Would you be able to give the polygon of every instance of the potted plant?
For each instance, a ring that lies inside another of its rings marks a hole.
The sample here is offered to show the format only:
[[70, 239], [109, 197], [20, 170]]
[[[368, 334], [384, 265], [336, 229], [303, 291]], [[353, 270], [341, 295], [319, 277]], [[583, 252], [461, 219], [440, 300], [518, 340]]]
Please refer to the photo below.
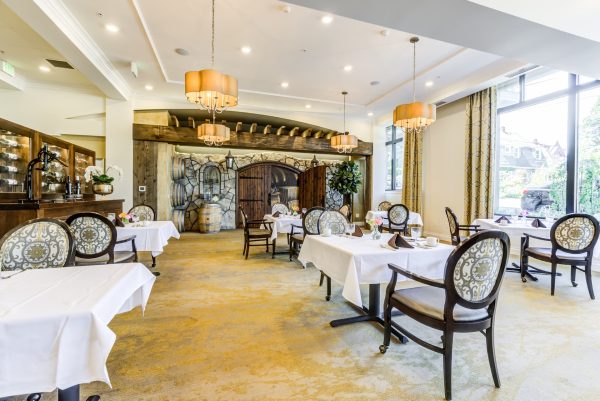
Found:
[[93, 193], [101, 195], [107, 195], [113, 193], [113, 183], [116, 178], [116, 182], [120, 181], [123, 174], [122, 168], [116, 166], [109, 166], [104, 172], [99, 166], [88, 166], [85, 171], [84, 177], [87, 182], [93, 181]]
[[344, 203], [350, 205], [350, 220], [352, 220], [353, 213], [352, 212], [352, 195], [358, 192], [358, 188], [362, 182], [362, 175], [358, 165], [353, 161], [344, 161], [337, 166], [337, 167], [329, 181], [329, 186], [343, 195]]

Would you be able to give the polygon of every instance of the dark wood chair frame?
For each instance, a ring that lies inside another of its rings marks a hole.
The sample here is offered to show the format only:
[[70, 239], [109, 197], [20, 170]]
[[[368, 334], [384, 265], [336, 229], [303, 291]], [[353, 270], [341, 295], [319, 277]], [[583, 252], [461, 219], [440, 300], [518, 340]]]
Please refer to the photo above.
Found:
[[[244, 245], [243, 254], [247, 260], [248, 258], [250, 247], [257, 246], [266, 246], [266, 252], [269, 253], [269, 247], [272, 246], [272, 258], [275, 258], [276, 242], [275, 238], [270, 245], [269, 241], [272, 234], [272, 223], [263, 219], [257, 220], [249, 220], [242, 207], [240, 204], [239, 210], [243, 215], [244, 229]], [[270, 234], [252, 234], [251, 229], [260, 229], [262, 225]], [[261, 242], [260, 244], [255, 242]]]
[[[392, 327], [416, 343], [430, 350], [443, 355], [445, 398], [451, 400], [451, 376], [453, 339], [454, 333], [481, 332], [486, 338], [488, 358], [495, 386], [499, 389], [500, 383], [495, 356], [494, 339], [494, 328], [496, 304], [508, 259], [510, 247], [510, 240], [506, 233], [495, 230], [488, 230], [473, 235], [458, 246], [448, 258], [446, 264], [444, 281], [434, 280], [413, 273], [393, 264], [387, 265], [392, 271], [391, 280], [387, 287], [384, 305], [384, 319], [385, 325], [383, 345], [380, 346], [380, 352], [385, 353], [389, 347]], [[454, 285], [453, 276], [457, 263], [462, 255], [474, 244], [487, 238], [499, 238], [502, 242], [504, 250], [501, 265], [501, 270], [489, 295], [480, 301], [474, 302], [468, 301], [460, 297]], [[406, 305], [392, 298], [396, 285], [398, 273], [417, 282], [445, 290], [446, 296], [444, 308], [444, 319], [440, 320], [425, 315]], [[399, 311], [424, 325], [443, 332], [442, 341], [442, 347], [436, 346], [421, 339], [392, 320], [392, 311], [393, 307]], [[457, 304], [469, 309], [478, 309], [487, 308], [488, 317], [483, 319], [468, 321], [454, 321], [454, 309]]]
[[[408, 234], [408, 225], [407, 223], [409, 218], [410, 212], [408, 208], [403, 204], [393, 204], [387, 211], [388, 227], [384, 228], [391, 233], [395, 233]], [[406, 219], [398, 223], [395, 222], [393, 223], [390, 217], [390, 211], [396, 207], [403, 207], [406, 211]], [[392, 225], [397, 226], [396, 228], [393, 228]], [[384, 227], [382, 227], [383, 232]]]
[[306, 226], [305, 219], [306, 215], [316, 210], [325, 211], [325, 208], [318, 206], [311, 208], [307, 210], [306, 214], [302, 216], [302, 224], [301, 226], [294, 224], [291, 225], [292, 227], [290, 234], [289, 251], [289, 260], [292, 261], [293, 255], [297, 256], [299, 253], [299, 249], [304, 242], [292, 237], [296, 234], [313, 235], [319, 235], [318, 224], [317, 227], [317, 231], [315, 232], [310, 231]]
[[120, 263], [134, 262], [138, 262], [138, 257], [135, 242], [135, 235], [125, 237], [117, 241], [117, 234], [116, 225], [107, 218], [99, 213], [91, 212], [82, 212], [71, 215], [67, 218], [66, 222], [69, 226], [76, 219], [82, 217], [89, 217], [96, 218], [102, 221], [110, 227], [112, 239], [109, 245], [102, 251], [95, 254], [84, 254], [79, 252], [75, 246], [75, 256], [84, 259], [93, 259], [107, 254], [109, 259], [106, 263], [110, 264], [114, 263], [114, 249], [117, 244], [131, 242], [131, 246], [134, 257]]
[[[148, 207], [152, 210], [153, 214], [153, 221], [156, 221], [157, 219], [157, 215], [156, 211], [152, 206], [145, 204], [141, 203], [143, 204], [134, 205], [130, 210], [129, 208], [128, 214], [136, 207], [140, 206], [144, 206]], [[151, 255], [152, 259], [152, 267], [156, 267], [156, 257], [153, 255]], [[158, 272], [154, 272], [155, 275], [159, 275], [159, 273]]]
[[[450, 207], [446, 207], [445, 210], [448, 221], [450, 232], [452, 245], [456, 246], [460, 244], [461, 240], [460, 232], [462, 231], [467, 232], [470, 237], [473, 233], [477, 233], [482, 231], [479, 225], [469, 225], [459, 224], [458, 220], [455, 214]], [[453, 219], [456, 228], [453, 232], [450, 219]]]
[[[595, 300], [592, 277], [593, 252], [600, 234], [600, 224], [597, 219], [590, 215], [582, 213], [572, 213], [564, 216], [556, 220], [551, 228], [550, 234], [550, 238], [545, 238], [524, 233], [524, 237], [521, 243], [521, 261], [520, 265], [521, 277], [523, 283], [527, 281], [526, 276], [529, 265], [529, 257], [546, 262], [551, 264], [551, 295], [554, 296], [556, 276], [561, 274], [557, 272], [557, 265], [567, 265], [571, 266], [571, 283], [573, 287], [577, 287], [576, 278], [577, 269], [584, 273], [589, 294], [591, 299]], [[560, 246], [556, 240], [556, 229], [563, 221], [578, 217], [588, 218], [593, 223], [595, 232], [591, 242], [588, 246], [580, 250], [571, 250]], [[550, 256], [536, 255], [528, 252], [530, 238], [550, 242], [552, 251]], [[556, 255], [559, 250], [569, 254], [585, 254], [585, 258], [570, 258]]]

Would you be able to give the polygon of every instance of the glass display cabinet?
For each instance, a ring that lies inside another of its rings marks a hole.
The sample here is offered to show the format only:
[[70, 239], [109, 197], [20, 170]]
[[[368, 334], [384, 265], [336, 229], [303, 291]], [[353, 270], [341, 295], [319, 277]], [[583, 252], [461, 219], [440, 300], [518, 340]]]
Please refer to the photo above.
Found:
[[62, 196], [65, 192], [65, 186], [69, 172], [69, 164], [70, 160], [69, 153], [70, 144], [58, 139], [44, 135], [42, 138], [42, 146], [47, 146], [49, 151], [57, 155], [58, 157], [65, 165], [62, 164], [57, 161], [50, 162], [47, 171], [42, 171], [41, 180], [41, 190], [42, 196], [46, 194], [54, 195], [59, 194]]
[[24, 187], [27, 165], [30, 159], [31, 151], [31, 135], [23, 134], [0, 128], [0, 194], [22, 194], [24, 191]]
[[81, 186], [81, 193], [84, 195], [93, 195], [92, 182], [86, 183], [84, 175], [87, 167], [95, 165], [95, 152], [73, 144], [73, 159], [72, 163], [73, 169], [73, 186], [78, 180]]

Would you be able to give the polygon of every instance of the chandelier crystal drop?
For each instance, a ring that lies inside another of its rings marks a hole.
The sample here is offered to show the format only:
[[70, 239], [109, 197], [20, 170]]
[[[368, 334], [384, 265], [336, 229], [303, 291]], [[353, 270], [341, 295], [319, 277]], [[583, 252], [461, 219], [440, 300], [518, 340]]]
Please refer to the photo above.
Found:
[[351, 153], [354, 148], [358, 147], [358, 140], [356, 136], [350, 134], [346, 130], [346, 96], [349, 92], [343, 91], [342, 94], [344, 97], [344, 101], [343, 112], [344, 120], [343, 133], [332, 137], [330, 141], [331, 147], [337, 150], [338, 153], [346, 154]]

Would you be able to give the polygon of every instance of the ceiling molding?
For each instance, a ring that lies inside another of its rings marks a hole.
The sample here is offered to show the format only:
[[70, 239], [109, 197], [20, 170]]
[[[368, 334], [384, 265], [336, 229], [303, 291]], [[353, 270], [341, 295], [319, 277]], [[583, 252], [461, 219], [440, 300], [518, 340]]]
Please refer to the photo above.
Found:
[[61, 0], [33, 0], [29, 1], [15, 0], [5, 0], [6, 4], [41, 36], [60, 52], [65, 58], [104, 93], [107, 97], [120, 100], [127, 100], [131, 95], [131, 89], [129, 85], [94, 41]]

